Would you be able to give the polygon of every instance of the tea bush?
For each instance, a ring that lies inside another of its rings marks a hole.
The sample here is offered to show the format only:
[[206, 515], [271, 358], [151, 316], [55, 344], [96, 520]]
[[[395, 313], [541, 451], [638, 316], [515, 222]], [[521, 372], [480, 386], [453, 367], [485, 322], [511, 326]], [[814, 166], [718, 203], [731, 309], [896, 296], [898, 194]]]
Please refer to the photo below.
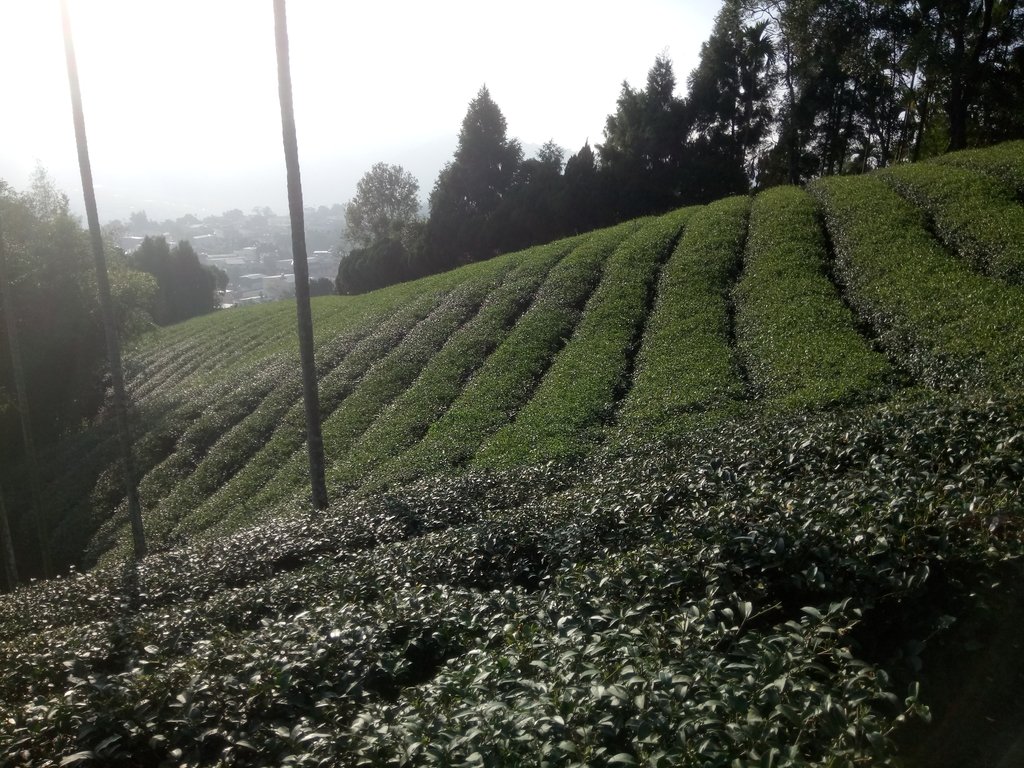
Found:
[[[251, 510], [250, 502], [280, 467], [304, 444], [305, 426], [300, 383], [293, 370], [291, 387], [275, 389], [275, 402], [272, 410], [265, 405], [239, 426], [245, 428], [236, 436], [230, 431], [210, 452], [209, 474], [203, 473], [205, 461], [196, 471], [209, 485], [196, 491], [195, 503], [189, 504], [170, 498], [169, 502], [186, 511], [176, 527], [193, 533], [228, 515], [244, 518]], [[354, 344], [336, 367], [320, 379], [321, 414], [330, 414], [348, 397], [371, 367], [390, 353], [393, 348], [427, 317], [444, 298], [445, 292], [430, 292], [403, 307], [372, 329], [359, 325], [352, 340]], [[231, 462], [228, 472], [221, 468], [221, 461]]]
[[989, 147], [955, 152], [940, 156], [931, 161], [938, 164], [954, 166], [979, 171], [998, 179], [1011, 188], [1015, 189], [1019, 199], [1024, 200], [1024, 141], [1012, 141]]
[[817, 407], [882, 393], [892, 373], [884, 356], [872, 350], [858, 332], [853, 314], [845, 307], [825, 272], [827, 260], [826, 244], [812, 198], [796, 187], [780, 187], [761, 193], [753, 202], [742, 277], [736, 288], [736, 329], [739, 350], [754, 393], [777, 406], [795, 409]]
[[433, 424], [420, 442], [382, 470], [382, 478], [402, 479], [430, 471], [462, 466], [472, 459], [488, 436], [508, 421], [529, 399], [552, 359], [573, 331], [589, 296], [598, 282], [606, 259], [622, 241], [638, 229], [639, 222], [628, 223], [594, 233], [556, 266], [538, 291], [532, 304], [504, 341], [482, 365], [450, 408]]
[[600, 283], [591, 296], [573, 336], [555, 359], [533, 397], [513, 421], [498, 431], [483, 447], [473, 463], [479, 466], [510, 466], [581, 454], [596, 442], [604, 424], [611, 416], [617, 396], [625, 387], [632, 356], [648, 310], [649, 299], [658, 268], [674, 245], [693, 209], [684, 210], [646, 222], [641, 229], [620, 244], [606, 262]]
[[502, 284], [487, 299], [477, 316], [456, 333], [432, 359], [412, 386], [381, 414], [347, 454], [332, 462], [328, 474], [329, 486], [356, 487], [375, 474], [377, 467], [414, 445], [454, 401], [473, 373], [508, 334], [553, 266], [579, 243], [574, 238], [534, 249], [525, 254]]
[[897, 362], [929, 385], [953, 388], [978, 387], [1020, 387], [1024, 381], [1024, 358], [1019, 354], [1024, 345], [1024, 288], [1007, 285], [976, 274], [955, 258], [925, 229], [920, 213], [876, 176], [821, 179], [810, 187], [822, 205], [836, 253], [837, 273], [855, 310], [878, 332], [881, 341]]
[[745, 388], [734, 358], [731, 334], [732, 313], [729, 292], [739, 269], [751, 200], [737, 196], [708, 205], [691, 218], [685, 232], [659, 277], [654, 307], [646, 327], [636, 363], [632, 386], [623, 404], [619, 421], [638, 432], [657, 435], [680, 431], [705, 412], [726, 409], [745, 397]]
[[631, 445], [577, 464], [423, 480], [391, 492], [339, 501], [328, 515], [300, 514], [217, 541], [153, 556], [136, 571], [107, 567], [0, 597], [0, 755], [10, 765], [218, 765], [420, 765], [445, 764], [656, 765], [773, 761], [796, 766], [896, 764], [895, 735], [903, 722], [927, 713], [914, 679], [929, 676], [927, 645], [953, 638], [952, 620], [964, 621], [1022, 551], [1019, 514], [1024, 469], [1024, 414], [1014, 399], [927, 397], [857, 410], [723, 425], [695, 432], [675, 449]]
[[[410, 386], [425, 366], [437, 353], [447, 340], [475, 316], [488, 296], [497, 286], [511, 265], [505, 262], [499, 269], [466, 281], [452, 291], [441, 305], [398, 344], [389, 354], [366, 373], [356, 387], [323, 423], [324, 444], [327, 460], [332, 461], [342, 457], [382, 410]], [[308, 458], [304, 448], [300, 448], [273, 477], [253, 501], [256, 507], [268, 507], [302, 487], [308, 478]]]
[[1018, 284], [1024, 281], [1024, 209], [1009, 189], [995, 180], [972, 170], [937, 164], [920, 164], [890, 169], [879, 175], [901, 194], [926, 212], [938, 235], [946, 244], [983, 273]]

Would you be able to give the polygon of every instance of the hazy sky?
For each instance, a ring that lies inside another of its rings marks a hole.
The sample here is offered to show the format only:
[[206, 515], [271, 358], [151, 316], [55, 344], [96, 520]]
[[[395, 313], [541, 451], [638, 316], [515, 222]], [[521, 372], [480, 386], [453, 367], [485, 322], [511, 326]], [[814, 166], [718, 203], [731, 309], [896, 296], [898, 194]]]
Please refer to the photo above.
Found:
[[[289, 0], [288, 11], [295, 107], [306, 206], [349, 200], [359, 177], [376, 161], [400, 163], [417, 176], [425, 199], [442, 164], [450, 159], [468, 103], [485, 82], [508, 122], [509, 135], [536, 146], [551, 138], [573, 153], [587, 140], [600, 144], [605, 117], [613, 110], [623, 79], [641, 87], [656, 55], [664, 51], [671, 57], [682, 90], [721, 0], [524, 0], [501, 4], [479, 0], [375, 0], [368, 2]], [[285, 190], [271, 0], [70, 0], [89, 141], [101, 220], [126, 217], [130, 211], [145, 209], [151, 218], [175, 218], [189, 211], [201, 215], [265, 205], [286, 213]], [[0, 105], [0, 178], [23, 190], [37, 161], [45, 166], [81, 213], [81, 197], [57, 0], [0, 0]]]

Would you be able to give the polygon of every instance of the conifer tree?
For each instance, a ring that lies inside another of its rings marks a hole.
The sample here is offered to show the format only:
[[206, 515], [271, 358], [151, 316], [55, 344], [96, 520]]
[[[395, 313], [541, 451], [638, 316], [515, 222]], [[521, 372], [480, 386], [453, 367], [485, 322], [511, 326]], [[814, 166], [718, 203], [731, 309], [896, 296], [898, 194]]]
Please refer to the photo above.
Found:
[[430, 219], [428, 225], [429, 257], [433, 262], [446, 261], [450, 264], [470, 261], [494, 255], [497, 243], [488, 221], [512, 186], [523, 153], [518, 140], [507, 138], [507, 123], [502, 113], [484, 85], [470, 103], [460, 131], [459, 141], [453, 160], [442, 169], [430, 198]]

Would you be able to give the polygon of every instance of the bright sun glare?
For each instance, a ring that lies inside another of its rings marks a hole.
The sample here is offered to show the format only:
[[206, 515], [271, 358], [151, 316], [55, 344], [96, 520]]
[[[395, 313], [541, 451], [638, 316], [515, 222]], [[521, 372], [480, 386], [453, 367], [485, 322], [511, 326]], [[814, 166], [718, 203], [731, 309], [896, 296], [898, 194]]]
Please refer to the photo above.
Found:
[[[350, 196], [356, 180], [374, 161], [405, 162], [428, 191], [441, 164], [448, 158], [468, 102], [485, 82], [509, 121], [509, 134], [532, 146], [552, 138], [573, 152], [586, 141], [599, 142], [605, 116], [612, 112], [623, 79], [639, 85], [659, 51], [673, 56], [680, 85], [695, 62], [718, 3], [641, 2], [627, 13], [615, 2], [524, 2], [503, 6], [476, 2], [366, 2], [356, 4], [294, 0], [288, 4], [296, 110], [307, 198], [316, 203], [342, 202]], [[70, 0], [90, 144], [103, 217], [124, 216], [123, 207], [183, 207], [189, 210], [282, 206], [283, 193], [271, 188], [282, 167], [271, 3], [251, 0], [95, 0]], [[21, 188], [38, 160], [76, 200], [76, 171], [57, 1], [0, 0], [0, 66], [21, 76], [6, 79], [5, 103], [16, 118], [0, 126], [0, 177]]]

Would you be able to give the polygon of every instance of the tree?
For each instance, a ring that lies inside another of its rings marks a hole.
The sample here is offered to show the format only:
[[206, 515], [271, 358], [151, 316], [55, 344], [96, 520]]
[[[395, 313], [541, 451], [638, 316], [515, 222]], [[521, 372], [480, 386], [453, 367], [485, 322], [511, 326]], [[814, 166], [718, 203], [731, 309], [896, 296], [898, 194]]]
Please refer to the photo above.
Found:
[[[9, 392], [6, 407], [0, 394], [0, 469], [22, 578], [43, 575], [37, 546], [28, 540], [33, 532], [31, 451], [26, 446], [26, 429], [39, 453], [46, 456], [48, 447], [109, 410], [103, 409], [108, 391], [106, 352], [95, 268], [88, 237], [78, 219], [70, 214], [66, 195], [58, 191], [43, 169], [38, 169], [28, 191], [20, 194], [0, 182], [0, 205], [5, 263], [11, 295], [4, 305], [13, 311], [13, 329], [0, 319], [0, 393]], [[123, 337], [151, 327], [156, 285], [152, 276], [129, 269], [124, 253], [107, 245], [106, 253], [115, 326]], [[42, 483], [44, 525], [63, 516], [48, 486]], [[24, 381], [24, 407], [19, 406], [15, 356], [19, 357]], [[77, 557], [78, 552], [52, 551], [56, 569]], [[82, 530], [64, 542], [84, 544], [91, 531]], [[11, 346], [19, 341], [17, 354]]]
[[568, 231], [567, 224], [562, 217], [560, 208], [564, 185], [562, 168], [565, 151], [552, 140], [548, 140], [538, 151], [537, 156], [520, 162], [510, 188], [503, 197], [496, 211], [489, 219], [490, 234], [499, 250], [508, 251], [524, 248], [534, 244], [554, 240]]
[[645, 90], [636, 90], [624, 81], [616, 106], [616, 112], [606, 118], [605, 141], [598, 147], [602, 171], [615, 195], [613, 218], [619, 220], [668, 209], [686, 201], [683, 192], [686, 176], [684, 157], [688, 126], [683, 101], [674, 95], [676, 81], [671, 60], [660, 54], [648, 74]]
[[143, 210], [130, 213], [129, 224], [132, 232], [146, 232], [150, 229], [151, 223], [145, 211]]
[[[52, 566], [48, 543], [43, 533], [42, 508], [37, 455], [27, 393], [25, 370], [22, 362], [16, 313], [9, 276], [3, 230], [0, 225], [0, 299], [3, 305], [6, 333], [17, 397], [24, 449], [29, 472], [33, 527], [35, 531], [43, 575], [49, 579], [52, 575]], [[8, 584], [11, 591], [17, 586], [18, 580], [15, 556], [11, 538], [6, 509], [0, 490], [0, 540]]]
[[[986, 132], [985, 118], [995, 117], [1008, 108], [1016, 113], [1017, 128], [1009, 133], [1019, 135], [1022, 130], [1019, 98], [1023, 87], [1005, 74], [1020, 71], [1021, 60], [1024, 56], [1024, 10], [1018, 0], [917, 0], [921, 28], [927, 39], [927, 69], [935, 86], [943, 90], [942, 104], [948, 123], [948, 151], [967, 147], [973, 131]], [[1005, 90], [998, 87], [1004, 82], [1011, 87]]]
[[217, 275], [200, 264], [198, 257], [188, 241], [182, 241], [172, 248], [168, 246], [165, 237], [147, 237], [129, 260], [134, 268], [152, 275], [156, 280], [158, 292], [156, 306], [154, 310], [154, 321], [160, 325], [170, 325], [217, 309]]
[[393, 238], [383, 238], [375, 241], [365, 248], [354, 248], [340, 259], [336, 280], [336, 291], [342, 295], [359, 294], [409, 279], [413, 276], [409, 265], [409, 254], [402, 242]]
[[378, 162], [358, 181], [356, 195], [345, 207], [346, 235], [351, 242], [360, 247], [367, 247], [375, 241], [399, 236], [405, 227], [419, 218], [419, 186], [417, 180], [401, 166]]
[[470, 103], [460, 131], [458, 144], [453, 160], [442, 169], [430, 197], [430, 218], [428, 222], [428, 258], [438, 269], [495, 255], [500, 245], [489, 225], [489, 220], [511, 188], [522, 157], [522, 148], [517, 140], [508, 138], [506, 120], [484, 85]]
[[335, 294], [335, 283], [328, 278], [320, 277], [310, 281], [310, 297], [326, 296]]
[[760, 153], [770, 127], [775, 84], [774, 77], [775, 48], [768, 31], [768, 22], [764, 20], [748, 25], [744, 24], [738, 0], [727, 0], [719, 12], [708, 40], [702, 44], [699, 63], [688, 79], [689, 89], [687, 104], [693, 133], [732, 162], [740, 161], [748, 180], [754, 182]]
[[596, 156], [588, 141], [580, 150], [566, 161], [564, 172], [563, 196], [560, 210], [566, 233], [577, 234], [595, 229], [608, 221], [607, 205], [603, 195], [603, 177], [599, 175]]

